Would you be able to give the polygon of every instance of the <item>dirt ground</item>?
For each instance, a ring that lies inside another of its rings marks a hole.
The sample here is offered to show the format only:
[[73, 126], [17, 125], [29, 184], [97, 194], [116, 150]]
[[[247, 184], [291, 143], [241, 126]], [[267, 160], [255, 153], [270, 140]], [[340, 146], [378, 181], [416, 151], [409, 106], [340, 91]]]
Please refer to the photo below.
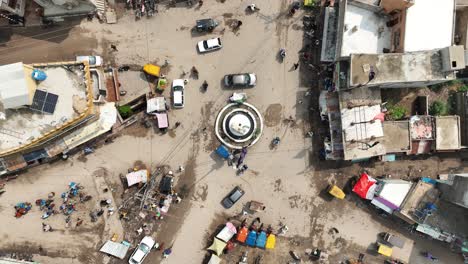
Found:
[[[286, 16], [290, 1], [256, 0], [261, 12], [249, 15], [245, 13], [246, 2], [239, 0], [224, 1], [206, 0], [202, 8], [196, 9], [183, 6], [168, 9], [162, 8], [155, 17], [136, 21], [132, 13], [120, 7], [119, 22], [113, 25], [101, 24], [97, 21], [82, 21], [78, 26], [72, 23], [52, 29], [33, 28], [1, 33], [0, 63], [4, 64], [18, 61], [35, 62], [72, 59], [77, 54], [100, 54], [111, 64], [143, 65], [148, 62], [170, 60], [167, 76], [171, 80], [196, 65], [200, 73], [200, 80], [188, 79], [185, 109], [171, 111], [169, 117], [172, 125], [179, 120], [181, 126], [164, 135], [157, 134], [137, 124], [125, 131], [111, 144], [104, 145], [85, 158], [76, 157], [32, 169], [8, 184], [0, 200], [0, 229], [0, 253], [28, 254], [41, 263], [124, 263], [97, 252], [101, 245], [115, 233], [122, 239], [129, 239], [134, 247], [137, 243], [133, 230], [125, 230], [116, 215], [102, 217], [97, 223], [91, 223], [85, 212], [99, 207], [98, 200], [110, 198], [116, 206], [120, 204], [123, 191], [119, 176], [139, 160], [152, 168], [166, 164], [174, 168], [184, 164], [186, 170], [177, 176], [177, 189], [184, 198], [180, 204], [174, 204], [153, 235], [157, 242], [172, 246], [173, 252], [169, 259], [161, 260], [161, 252], [152, 252], [146, 263], [203, 263], [207, 253], [206, 249], [218, 227], [234, 216], [239, 216], [248, 201], [257, 200], [265, 203], [267, 210], [247, 218], [260, 217], [262, 222], [277, 230], [281, 222], [290, 228], [285, 237], [278, 237], [276, 249], [267, 251], [237, 246], [233, 252], [222, 257], [226, 263], [237, 263], [243, 251], [249, 251], [249, 264], [258, 255], [262, 255], [262, 263], [287, 263], [292, 260], [288, 252], [293, 249], [304, 257], [304, 249], [318, 247], [330, 253], [329, 263], [339, 263], [349, 258], [356, 258], [360, 252], [366, 253], [366, 263], [383, 263], [382, 258], [375, 255], [371, 247], [380, 232], [392, 230], [409, 239], [408, 246], [394, 255], [410, 263], [425, 263], [419, 252], [428, 249], [440, 258], [440, 263], [462, 263], [442, 245], [411, 235], [390, 219], [383, 218], [352, 197], [343, 201], [331, 200], [322, 192], [332, 180], [343, 187], [349, 178], [366, 169], [373, 175], [390, 174], [402, 177], [435, 176], [440, 172], [461, 172], [467, 166], [460, 156], [422, 157], [390, 163], [357, 164], [319, 161], [317, 153], [322, 141], [318, 132], [311, 138], [304, 135], [310, 131], [321, 131], [319, 117], [315, 111], [319, 92], [314, 75], [302, 65], [296, 72], [291, 68], [299, 59], [297, 52], [304, 47], [301, 12], [291, 19]], [[217, 143], [212, 127], [217, 113], [225, 104], [232, 91], [221, 88], [221, 79], [226, 73], [255, 72], [258, 78], [256, 87], [248, 90], [249, 102], [261, 111], [265, 119], [265, 128], [261, 140], [249, 150], [246, 160], [250, 170], [240, 177], [213, 153]], [[47, 219], [58, 232], [42, 233], [40, 212], [35, 208], [21, 219], [15, 219], [13, 207], [19, 201], [33, 201], [52, 191], [62, 193], [70, 181], [80, 182], [94, 198], [71, 218], [83, 215], [85, 222], [81, 227], [65, 229], [62, 214]], [[190, 30], [196, 19], [209, 16], [222, 22], [212, 34], [193, 34]], [[223, 49], [210, 53], [197, 55], [196, 42], [217, 35], [222, 37]], [[219, 201], [237, 184], [246, 191], [245, 196], [230, 210], [223, 209]], [[232, 19], [241, 19], [244, 23], [239, 31], [233, 32], [228, 26]], [[281, 46], [287, 50], [286, 60], [280, 64], [276, 55]], [[279, 147], [271, 151], [270, 142], [276, 135], [282, 139]], [[205, 79], [209, 84], [208, 92], [202, 94], [199, 88]], [[118, 52], [109, 52], [110, 44], [118, 45]], [[333, 227], [339, 230], [338, 234], [329, 232]], [[304, 95], [310, 90], [312, 96]]]

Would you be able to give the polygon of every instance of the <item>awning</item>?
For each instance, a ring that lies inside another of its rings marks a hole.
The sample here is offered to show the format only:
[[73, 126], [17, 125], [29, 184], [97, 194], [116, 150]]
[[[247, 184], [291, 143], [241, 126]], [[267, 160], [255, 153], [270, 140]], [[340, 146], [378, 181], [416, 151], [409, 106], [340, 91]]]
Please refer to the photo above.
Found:
[[141, 182], [146, 183], [148, 179], [148, 171], [146, 170], [138, 170], [140, 171], [135, 171], [131, 172], [126, 175], [127, 183], [127, 184], [129, 187], [133, 185]]
[[164, 97], [154, 97], [156, 98], [151, 98], [147, 100], [147, 108], [146, 113], [151, 113], [157, 111], [165, 111], [166, 109], [166, 101]]
[[30, 162], [35, 161], [40, 159], [49, 157], [45, 149], [40, 149], [23, 155], [24, 159], [26, 162]]
[[168, 121], [167, 114], [165, 113], [156, 113], [156, 115], [158, 123], [158, 127], [161, 128], [167, 128], [168, 126]]
[[376, 184], [376, 180], [371, 177], [367, 174], [366, 173], [362, 173], [360, 178], [356, 184], [354, 185], [353, 190], [356, 194], [362, 198], [371, 200], [373, 198], [375, 190]]
[[216, 255], [220, 256], [223, 252], [224, 248], [226, 247], [226, 243], [216, 238], [215, 238], [212, 244], [208, 249], [209, 250], [213, 251]]
[[228, 222], [227, 222], [225, 227], [216, 235], [216, 239], [217, 238], [225, 242], [228, 242], [237, 232], [236, 228], [232, 223]]
[[265, 248], [268, 249], [273, 249], [275, 248], [276, 240], [276, 236], [273, 234], [269, 234], [271, 235], [268, 235]]
[[218, 264], [222, 261], [221, 260], [217, 255], [213, 254], [212, 254], [208, 263], [206, 264]]
[[128, 250], [129, 250], [129, 246], [125, 245], [121, 243], [114, 242], [109, 240], [101, 247], [100, 252], [106, 253], [116, 257], [120, 259], [124, 259], [126, 255]]

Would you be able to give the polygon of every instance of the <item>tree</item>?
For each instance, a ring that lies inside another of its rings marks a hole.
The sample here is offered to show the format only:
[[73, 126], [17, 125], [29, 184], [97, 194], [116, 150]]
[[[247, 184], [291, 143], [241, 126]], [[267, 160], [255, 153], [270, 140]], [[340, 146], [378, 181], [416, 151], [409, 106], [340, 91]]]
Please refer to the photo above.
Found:
[[399, 120], [405, 117], [407, 112], [405, 108], [401, 106], [393, 105], [394, 106], [390, 106], [389, 109], [390, 116], [392, 120]]
[[133, 114], [133, 111], [130, 106], [125, 105], [123, 106], [119, 106], [118, 109], [119, 113], [123, 119], [125, 119], [129, 117]]
[[434, 101], [429, 108], [429, 114], [432, 115], [436, 116], [445, 115], [447, 114], [447, 105], [444, 103], [440, 101]]

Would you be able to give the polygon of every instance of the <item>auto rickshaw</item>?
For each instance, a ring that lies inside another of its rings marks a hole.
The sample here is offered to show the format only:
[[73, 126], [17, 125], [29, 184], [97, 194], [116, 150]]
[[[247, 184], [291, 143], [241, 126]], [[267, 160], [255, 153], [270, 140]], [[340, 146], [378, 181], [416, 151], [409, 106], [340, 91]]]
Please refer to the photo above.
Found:
[[336, 198], [340, 199], [344, 199], [346, 195], [345, 194], [341, 189], [334, 184], [332, 184], [328, 187], [327, 191], [329, 194]]
[[146, 74], [157, 77], [160, 77], [160, 67], [152, 64], [150, 64], [149, 63], [144, 65], [143, 70]]

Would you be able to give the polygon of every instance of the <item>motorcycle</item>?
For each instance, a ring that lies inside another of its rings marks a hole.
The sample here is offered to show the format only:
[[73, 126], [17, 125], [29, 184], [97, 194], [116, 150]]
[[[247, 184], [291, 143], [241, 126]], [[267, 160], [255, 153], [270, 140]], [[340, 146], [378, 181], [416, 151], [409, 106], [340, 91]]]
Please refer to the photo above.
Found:
[[424, 257], [432, 261], [438, 261], [438, 258], [434, 256], [429, 252], [421, 252]]
[[246, 11], [253, 13], [253, 12], [260, 11], [260, 10], [255, 4], [251, 4], [247, 6]]
[[275, 137], [275, 139], [274, 137], [271, 143], [272, 147], [274, 148], [278, 146], [280, 142], [280, 138], [279, 137]]
[[279, 55], [281, 59], [281, 62], [283, 62], [286, 55], [285, 49], [283, 48], [282, 47], [279, 51]]

